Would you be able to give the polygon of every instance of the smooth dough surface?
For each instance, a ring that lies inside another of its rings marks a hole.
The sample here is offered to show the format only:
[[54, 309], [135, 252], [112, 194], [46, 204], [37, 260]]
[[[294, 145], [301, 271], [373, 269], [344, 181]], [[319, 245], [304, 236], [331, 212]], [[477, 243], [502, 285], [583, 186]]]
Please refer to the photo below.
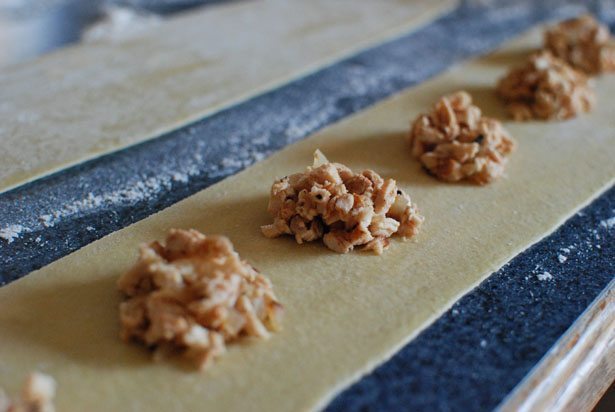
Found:
[[324, 0], [259, 0], [214, 7], [166, 21], [144, 33], [116, 42], [102, 42], [64, 49], [33, 62], [15, 66], [0, 72], [0, 164], [0, 192], [65, 167], [156, 136], [312, 71], [356, 51], [418, 26], [454, 4], [455, 0], [334, 1]]
[[[410, 120], [430, 106], [438, 96], [462, 88], [470, 91], [488, 115], [502, 115], [502, 107], [493, 96], [493, 82], [526, 53], [529, 46], [540, 44], [538, 31], [498, 53], [460, 66], [425, 84], [402, 93], [274, 155], [268, 159], [153, 216], [102, 239], [0, 290], [0, 385], [14, 392], [25, 373], [36, 368], [54, 376], [58, 382], [58, 411], [302, 411], [323, 407], [336, 393], [385, 360], [479, 282], [531, 244], [550, 233], [568, 217], [612, 184], [615, 173], [615, 121], [610, 100], [615, 93], [615, 76], [597, 79], [599, 103], [592, 113], [564, 123], [505, 123], [520, 143], [508, 166], [508, 177], [486, 187], [442, 183], [426, 175], [411, 155], [405, 140]], [[197, 228], [203, 232], [228, 234], [240, 254], [272, 279], [276, 293], [287, 309], [283, 330], [268, 340], [230, 346], [230, 352], [205, 373], [194, 372], [170, 363], [152, 363], [143, 347], [123, 344], [118, 338], [118, 297], [114, 281], [135, 261], [138, 243], [163, 238], [168, 228]], [[356, 252], [339, 256], [318, 243], [298, 245], [290, 238], [264, 239], [258, 227], [271, 220], [266, 211], [269, 186], [274, 179], [301, 169], [310, 163], [315, 148], [320, 148], [329, 158], [356, 169], [373, 168], [382, 175], [394, 177], [416, 202], [427, 219], [415, 243], [397, 241], [381, 256]]]

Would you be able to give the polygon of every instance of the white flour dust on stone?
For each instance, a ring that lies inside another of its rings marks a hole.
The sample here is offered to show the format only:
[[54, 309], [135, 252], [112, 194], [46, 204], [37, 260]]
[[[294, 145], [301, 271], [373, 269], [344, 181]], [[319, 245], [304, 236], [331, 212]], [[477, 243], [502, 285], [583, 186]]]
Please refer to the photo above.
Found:
[[605, 220], [604, 220], [600, 222], [600, 226], [607, 229], [613, 229], [611, 228], [615, 227], [615, 216]]
[[[154, 199], [172, 191], [177, 184], [184, 185], [192, 179], [207, 176], [211, 178], [230, 176], [247, 167], [266, 158], [274, 149], [266, 147], [256, 148], [252, 147], [254, 142], [252, 138], [243, 138], [239, 136], [234, 136], [229, 139], [229, 145], [226, 149], [226, 156], [218, 162], [204, 162], [200, 153], [206, 149], [204, 142], [197, 142], [192, 157], [172, 164], [166, 165], [152, 177], [138, 179], [139, 177], [114, 189], [103, 190], [99, 193], [88, 191], [82, 199], [69, 199], [54, 209], [44, 208], [39, 213], [19, 222], [7, 222], [5, 227], [0, 229], [0, 238], [10, 243], [25, 233], [52, 227], [68, 219], [79, 217], [83, 217], [101, 210], [111, 210], [121, 207], [130, 207], [147, 200]], [[257, 138], [258, 143], [265, 145], [270, 141], [270, 136], [266, 134]], [[188, 129], [187, 134], [193, 134], [196, 130]]]
[[171, 189], [173, 182], [187, 182], [191, 174], [196, 174], [198, 170], [194, 169], [186, 173], [175, 172], [140, 181], [121, 189], [101, 194], [88, 193], [85, 198], [66, 203], [55, 210], [49, 210], [38, 216], [35, 221], [16, 224], [9, 224], [0, 230], [0, 238], [11, 243], [25, 233], [40, 229], [53, 227], [65, 219], [77, 216], [82, 216], [100, 209], [119, 206], [129, 206], [151, 198], [155, 195]]
[[0, 230], [0, 238], [6, 240], [9, 244], [13, 242], [15, 239], [19, 238], [20, 234], [24, 231], [24, 227], [23, 226], [14, 224], [15, 225], [10, 225], [1, 229]]
[[54, 225], [53, 221], [53, 217], [52, 215], [44, 214], [46, 215], [41, 215], [39, 218], [44, 227], [53, 227]]
[[110, 42], [123, 40], [152, 29], [159, 25], [162, 19], [157, 15], [128, 7], [112, 6], [108, 6], [103, 11], [103, 17], [85, 30], [82, 36], [82, 41], [87, 42], [110, 41]]
[[101, 194], [88, 193], [84, 199], [74, 201], [65, 205], [61, 208], [39, 217], [40, 220], [45, 227], [51, 227], [58, 223], [63, 219], [89, 212], [105, 207], [121, 205], [130, 205], [150, 198], [164, 190], [170, 189], [173, 182], [188, 182], [189, 176], [185, 174], [180, 174], [176, 172], [170, 175], [159, 176], [155, 178], [149, 178], [143, 181], [140, 181], [129, 187]]

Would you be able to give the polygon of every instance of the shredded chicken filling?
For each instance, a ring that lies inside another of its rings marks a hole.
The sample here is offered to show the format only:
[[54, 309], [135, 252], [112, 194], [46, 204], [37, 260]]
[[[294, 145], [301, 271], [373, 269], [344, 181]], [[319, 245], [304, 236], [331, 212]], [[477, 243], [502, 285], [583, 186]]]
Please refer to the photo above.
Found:
[[563, 60], [556, 57], [549, 51], [544, 51], [533, 54], [523, 66], [512, 69], [505, 77], [501, 79], [497, 87], [498, 94], [504, 100], [511, 115], [516, 120], [528, 120], [533, 118], [547, 120], [561, 120], [573, 118], [582, 113], [590, 111], [595, 106], [595, 93], [586, 75], [574, 69]]
[[389, 244], [389, 238], [395, 234], [405, 239], [415, 236], [423, 220], [409, 196], [397, 187], [395, 180], [382, 178], [376, 172], [369, 170], [356, 174], [344, 165], [329, 162], [319, 150], [314, 155], [314, 164], [305, 172], [291, 175], [274, 182], [271, 189], [268, 211], [274, 219], [273, 223], [260, 227], [266, 237], [273, 238], [283, 235], [292, 235], [299, 244], [321, 239], [328, 248], [339, 253], [346, 253], [359, 245], [380, 255]]
[[615, 70], [615, 42], [611, 36], [608, 26], [600, 24], [595, 18], [589, 15], [585, 15], [577, 18], [566, 20], [552, 27], [545, 32], [545, 47], [556, 56], [562, 59], [575, 68], [591, 75]]
[[127, 341], [133, 340], [142, 343], [155, 350], [155, 356], [161, 357], [170, 352], [181, 351], [200, 368], [205, 368], [226, 351], [226, 344], [244, 336], [268, 338], [271, 330], [278, 330], [282, 311], [282, 307], [274, 295], [270, 281], [238, 256], [228, 238], [221, 236], [206, 236], [195, 230], [184, 230], [172, 229], [167, 236], [166, 244], [155, 242], [141, 246], [139, 258], [135, 266], [119, 279], [118, 286], [126, 299], [120, 304], [121, 338]]
[[463, 90], [440, 98], [429, 113], [418, 115], [410, 130], [409, 139], [413, 156], [417, 158], [429, 173], [444, 181], [455, 182], [465, 179], [480, 184], [486, 184], [501, 176], [504, 172], [508, 155], [514, 150], [515, 142], [503, 127], [499, 121], [482, 115], [480, 108], [473, 104], [471, 96]]

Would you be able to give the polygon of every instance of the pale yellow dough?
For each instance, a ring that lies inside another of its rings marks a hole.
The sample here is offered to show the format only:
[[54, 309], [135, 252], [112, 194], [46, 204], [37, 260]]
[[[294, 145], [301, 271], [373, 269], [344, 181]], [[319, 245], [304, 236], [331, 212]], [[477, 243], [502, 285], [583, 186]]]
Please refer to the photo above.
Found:
[[60, 51], [35, 61], [0, 71], [0, 192], [62, 168], [151, 138], [305, 74], [363, 48], [417, 27], [453, 5], [456, 0], [396, 0], [392, 1], [314, 0], [253, 0], [222, 6], [215, 6], [168, 21], [121, 41], [90, 44]]
[[[402, 93], [282, 151], [268, 159], [153, 216], [94, 243], [0, 290], [0, 384], [12, 392], [29, 370], [40, 370], [55, 377], [58, 383], [58, 411], [302, 411], [323, 407], [336, 393], [385, 360], [471, 288], [525, 248], [551, 232], [568, 217], [612, 184], [615, 173], [615, 119], [610, 101], [615, 94], [615, 75], [596, 79], [599, 102], [594, 112], [564, 123], [505, 123], [520, 145], [508, 164], [508, 177], [482, 188], [467, 184], [445, 184], [426, 175], [411, 155], [405, 139], [410, 120], [428, 108], [440, 95], [466, 88], [491, 117], [505, 113], [493, 95], [493, 82], [513, 64], [521, 61], [528, 46], [541, 44], [538, 32], [500, 53], [461, 66], [425, 84]], [[284, 329], [269, 340], [231, 346], [230, 352], [204, 374], [169, 363], [153, 363], [142, 346], [123, 344], [118, 338], [116, 278], [135, 261], [138, 243], [163, 238], [168, 228], [190, 228], [228, 235], [241, 255], [272, 279], [276, 292], [286, 309]], [[297, 245], [292, 238], [264, 239], [258, 227], [271, 221], [266, 211], [269, 186], [274, 179], [302, 169], [311, 162], [314, 149], [319, 148], [331, 159], [356, 169], [373, 168], [383, 176], [394, 177], [419, 206], [427, 219], [415, 243], [397, 241], [381, 256], [356, 252], [339, 256], [318, 243]]]

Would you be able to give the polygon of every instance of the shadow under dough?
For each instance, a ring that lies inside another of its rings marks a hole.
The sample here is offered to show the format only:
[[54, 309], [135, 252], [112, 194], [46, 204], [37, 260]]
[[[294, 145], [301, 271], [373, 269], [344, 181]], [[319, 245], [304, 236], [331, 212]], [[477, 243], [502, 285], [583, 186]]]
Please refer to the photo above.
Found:
[[539, 51], [539, 49], [533, 48], [516, 48], [518, 49], [496, 51], [481, 58], [481, 63], [488, 65], [499, 66], [509, 69], [523, 64], [532, 53]]
[[481, 109], [483, 115], [497, 119], [501, 121], [506, 121], [511, 119], [502, 100], [497, 96], [496, 89], [496, 83], [492, 86], [472, 85], [467, 85], [464, 89], [473, 97], [473, 103]]
[[119, 365], [137, 367], [150, 363], [148, 352], [136, 346], [124, 344], [119, 337], [118, 307], [120, 296], [115, 283], [118, 276], [110, 276], [90, 282], [83, 282], [68, 284], [56, 284], [47, 289], [33, 288], [22, 294], [19, 300], [13, 303], [24, 311], [5, 325], [9, 329], [9, 333], [24, 340], [24, 344], [35, 346], [42, 346], [53, 349], [75, 362], [86, 364], [99, 368], [111, 368]]

